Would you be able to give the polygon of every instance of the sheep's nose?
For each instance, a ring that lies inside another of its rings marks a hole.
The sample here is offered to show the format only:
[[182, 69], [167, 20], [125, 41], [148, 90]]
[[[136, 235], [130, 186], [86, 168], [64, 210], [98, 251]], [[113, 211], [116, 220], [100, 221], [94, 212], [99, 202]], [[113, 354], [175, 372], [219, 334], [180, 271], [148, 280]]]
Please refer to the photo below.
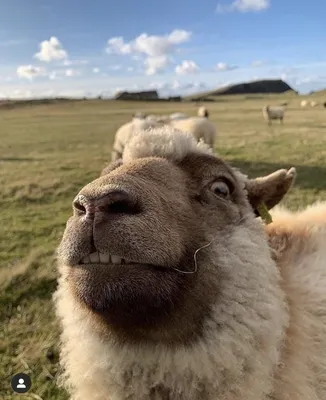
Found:
[[82, 194], [81, 194], [74, 200], [73, 205], [74, 210], [81, 213], [86, 214], [86, 218], [93, 219], [97, 213], [110, 215], [115, 214], [136, 214], [140, 212], [140, 207], [138, 202], [133, 195], [132, 195], [125, 190], [118, 189], [120, 190], [113, 190], [109, 192], [102, 196], [96, 198]]

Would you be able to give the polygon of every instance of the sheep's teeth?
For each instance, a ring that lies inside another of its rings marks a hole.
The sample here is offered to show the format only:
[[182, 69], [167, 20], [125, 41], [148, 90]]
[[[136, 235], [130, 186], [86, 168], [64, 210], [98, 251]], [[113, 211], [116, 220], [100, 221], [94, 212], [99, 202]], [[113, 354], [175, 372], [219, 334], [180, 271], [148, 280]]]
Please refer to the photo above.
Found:
[[97, 252], [93, 252], [95, 253], [92, 253], [89, 255], [91, 263], [98, 263], [100, 262], [99, 253]]
[[122, 259], [118, 256], [112, 255], [111, 256], [111, 262], [114, 264], [121, 264]]
[[91, 257], [87, 256], [82, 259], [82, 263], [87, 264], [89, 264], [91, 261], [90, 262], [90, 258]]
[[110, 254], [108, 253], [99, 253], [99, 258], [101, 263], [104, 263], [109, 264], [110, 262]]

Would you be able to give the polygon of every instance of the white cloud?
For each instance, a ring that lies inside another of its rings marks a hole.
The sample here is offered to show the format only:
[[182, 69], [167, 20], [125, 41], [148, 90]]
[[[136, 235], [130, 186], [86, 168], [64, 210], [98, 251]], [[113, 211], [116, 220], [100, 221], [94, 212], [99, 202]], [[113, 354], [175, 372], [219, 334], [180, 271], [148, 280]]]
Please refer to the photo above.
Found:
[[220, 71], [228, 71], [233, 70], [237, 68], [237, 66], [224, 63], [221, 62], [216, 65], [216, 69]]
[[262, 11], [270, 7], [270, 0], [235, 0], [230, 4], [228, 5], [218, 4], [216, 9], [217, 13], [231, 12], [236, 11], [244, 13], [247, 12], [257, 12]]
[[85, 65], [89, 63], [89, 61], [87, 60], [69, 60], [67, 59], [63, 61], [63, 65], [66, 66], [81, 65]]
[[40, 44], [40, 51], [34, 55], [34, 57], [40, 60], [45, 62], [49, 62], [57, 60], [63, 60], [68, 58], [68, 54], [67, 52], [63, 47], [61, 43], [56, 37], [52, 36], [49, 40], [42, 41]]
[[127, 68], [128, 73], [129, 72], [130, 72], [134, 71], [134, 67], [130, 66]]
[[96, 67], [95, 66], [92, 70], [93, 73], [98, 74], [100, 71], [100, 69]]
[[189, 93], [191, 92], [203, 90], [207, 88], [206, 84], [202, 82], [180, 82], [180, 81], [176, 79], [170, 82], [152, 82], [149, 86], [149, 87], [160, 91], [161, 95], [166, 96], [170, 95], [174, 95], [184, 93]]
[[51, 80], [55, 80], [58, 79], [58, 72], [56, 71], [51, 71], [49, 75], [49, 79]]
[[166, 55], [161, 55], [163, 56], [149, 57], [144, 61], [144, 63], [146, 67], [146, 74], [149, 75], [154, 75], [162, 71], [168, 66], [171, 61], [170, 57]]
[[110, 54], [131, 54], [132, 52], [131, 44], [127, 43], [125, 43], [123, 37], [114, 37], [110, 39], [109, 39], [107, 43], [108, 45], [106, 49], [106, 52]]
[[197, 73], [199, 71], [199, 67], [194, 61], [190, 60], [183, 60], [181, 64], [176, 66], [175, 70], [178, 75], [184, 75]]
[[80, 73], [81, 72], [73, 69], [68, 69], [66, 70], [65, 71], [65, 76], [70, 77], [75, 77], [81, 75]]
[[22, 65], [17, 68], [16, 72], [19, 78], [23, 78], [31, 80], [36, 77], [44, 76], [46, 75], [46, 71], [44, 68], [31, 65]]
[[125, 42], [123, 37], [114, 37], [108, 40], [106, 51], [110, 54], [130, 55], [134, 59], [141, 54], [145, 58], [144, 62], [147, 75], [153, 75], [164, 70], [172, 61], [171, 58], [171, 54], [176, 51], [176, 46], [189, 41], [191, 36], [191, 32], [183, 30], [175, 30], [168, 34], [159, 36], [157, 35], [148, 35], [147, 33], [143, 33], [130, 42]]

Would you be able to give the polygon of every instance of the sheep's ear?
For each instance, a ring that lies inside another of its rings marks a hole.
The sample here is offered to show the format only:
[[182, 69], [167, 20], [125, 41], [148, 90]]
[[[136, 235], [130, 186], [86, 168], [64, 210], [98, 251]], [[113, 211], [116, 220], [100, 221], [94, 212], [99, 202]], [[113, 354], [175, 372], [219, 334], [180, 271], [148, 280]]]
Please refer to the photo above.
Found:
[[261, 214], [261, 206], [265, 206], [268, 210], [272, 208], [280, 202], [289, 190], [294, 182], [296, 175], [296, 169], [293, 167], [288, 170], [284, 169], [280, 169], [269, 175], [252, 179], [248, 179], [246, 183], [246, 189], [248, 193], [248, 199], [254, 210], [257, 216]]
[[122, 165], [123, 163], [122, 158], [118, 159], [109, 163], [101, 172], [100, 177], [107, 174], [111, 172], [115, 169]]

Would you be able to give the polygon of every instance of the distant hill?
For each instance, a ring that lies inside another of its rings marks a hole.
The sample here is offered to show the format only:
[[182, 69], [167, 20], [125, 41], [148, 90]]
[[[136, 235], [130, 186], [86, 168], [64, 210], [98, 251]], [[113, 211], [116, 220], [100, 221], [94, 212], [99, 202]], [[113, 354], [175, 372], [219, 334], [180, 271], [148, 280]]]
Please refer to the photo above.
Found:
[[225, 86], [212, 91], [202, 93], [194, 94], [190, 96], [185, 97], [186, 100], [192, 100], [196, 101], [209, 97], [227, 95], [234, 95], [257, 94], [273, 94], [284, 93], [290, 91], [297, 93], [293, 88], [290, 87], [287, 83], [282, 80], [273, 80], [260, 80], [242, 83]]
[[148, 90], [150, 91], [134, 92], [126, 92], [128, 91], [118, 92], [115, 96], [115, 100], [155, 100], [159, 99], [158, 91], [154, 90]]
[[312, 91], [308, 94], [311, 95], [316, 95], [320, 96], [318, 95], [326, 96], [326, 89], [321, 89], [323, 90]]

